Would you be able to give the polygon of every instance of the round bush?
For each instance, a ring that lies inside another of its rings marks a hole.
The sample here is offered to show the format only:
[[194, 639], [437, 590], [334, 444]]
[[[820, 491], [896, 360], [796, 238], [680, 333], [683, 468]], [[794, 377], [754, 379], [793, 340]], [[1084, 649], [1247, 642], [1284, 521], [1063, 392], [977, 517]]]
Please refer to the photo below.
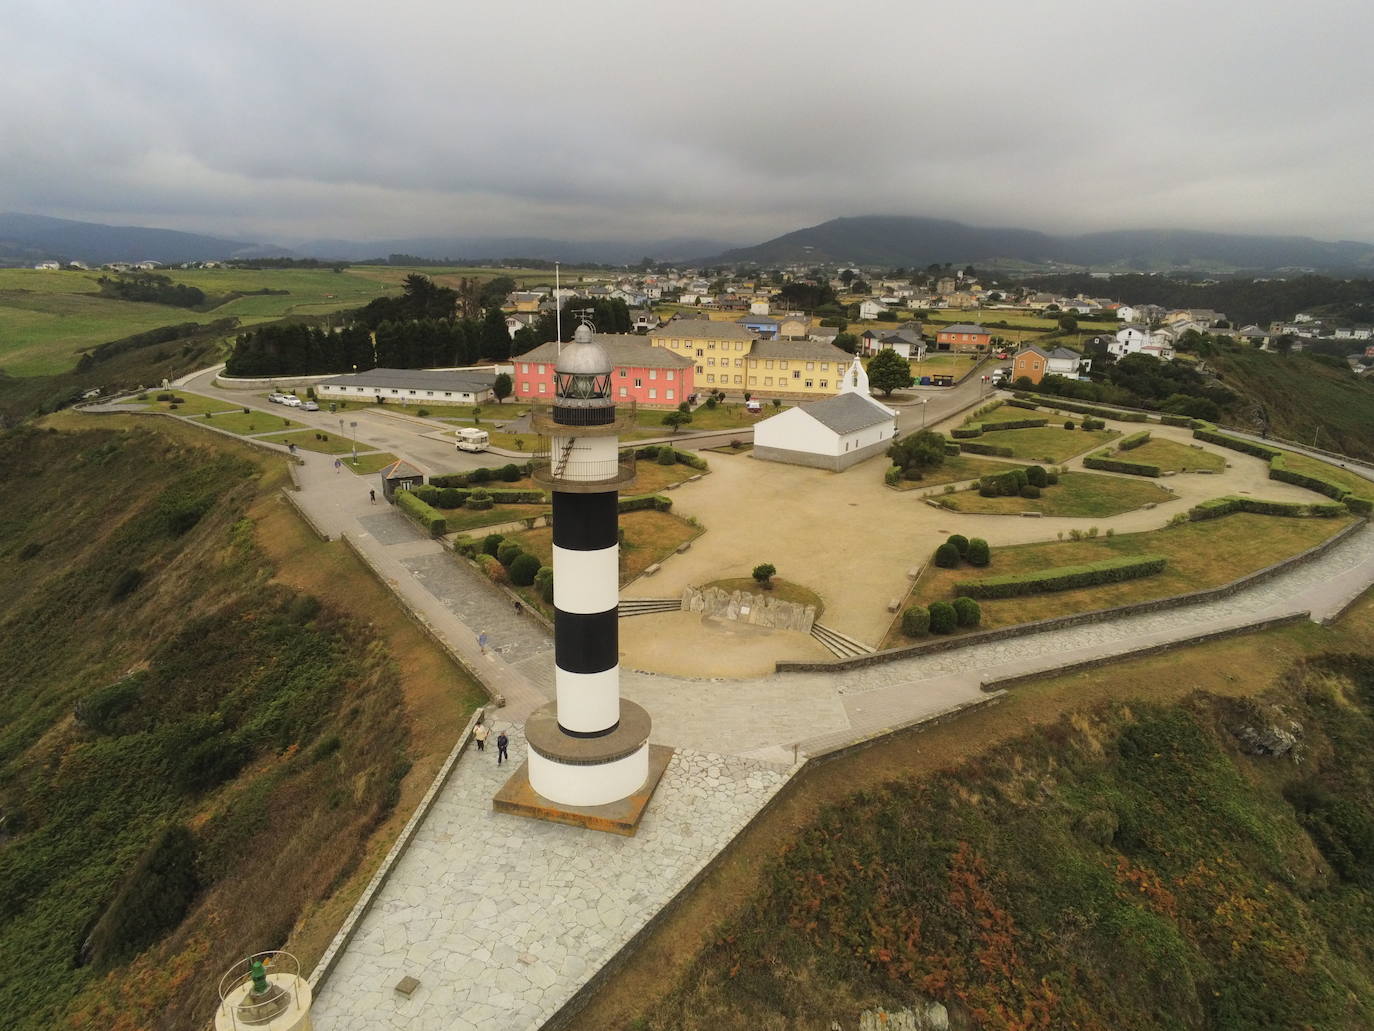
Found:
[[913, 465], [902, 471], [903, 478], [914, 481], [922, 480], [924, 477], [923, 471], [914, 465]]
[[484, 537], [481, 546], [482, 553], [495, 557], [497, 550], [504, 540], [503, 534], [493, 533]]
[[1036, 487], [1044, 487], [1048, 483], [1046, 470], [1042, 466], [1034, 465], [1026, 469], [1026, 473], [1029, 484]]
[[534, 579], [534, 586], [544, 602], [552, 604], [554, 600], [553, 579], [553, 568], [543, 565], [537, 572]]
[[1056, 485], [1059, 481], [1059, 474], [1054, 471], [1048, 471], [1046, 474], [1046, 485]]
[[958, 622], [956, 612], [952, 604], [942, 601], [933, 603], [928, 607], [929, 625], [931, 633], [946, 634], [952, 633], [956, 629]]
[[665, 445], [659, 448], [657, 454], [657, 463], [662, 466], [671, 466], [676, 464], [676, 455], [674, 449], [670, 446]]
[[464, 493], [456, 488], [446, 487], [439, 489], [437, 503], [439, 508], [448, 509], [455, 509], [461, 507], [464, 502]]
[[523, 550], [519, 544], [513, 541], [506, 541], [498, 548], [496, 556], [500, 562], [506, 569], [510, 569], [516, 558], [523, 554]]
[[1031, 499], [1039, 498], [1041, 495], [1041, 491], [1039, 487], [1029, 484], [1020, 488], [1020, 495], [1022, 498]]
[[541, 566], [537, 557], [527, 553], [522, 553], [516, 557], [509, 567], [509, 573], [512, 583], [517, 586], [531, 586]]
[[977, 602], [968, 597], [959, 597], [953, 603], [953, 607], [956, 617], [959, 626], [970, 627], [979, 625], [981, 618], [981, 609]]
[[912, 606], [903, 611], [901, 623], [902, 631], [908, 637], [918, 637], [928, 633], [930, 620], [928, 609], [920, 606]]
[[948, 538], [947, 543], [954, 546], [961, 558], [966, 556], [969, 548], [969, 539], [960, 534], [953, 534]]
[[1029, 484], [1028, 474], [1025, 469], [1019, 467], [1012, 471], [1015, 478], [1017, 489], [1023, 488]]
[[1063, 429], [1071, 431], [1075, 429], [1075, 424], [1073, 420], [1066, 420], [1063, 425]]
[[517, 465], [512, 463], [504, 466], [499, 470], [499, 478], [503, 481], [508, 483], [518, 481], [521, 477], [521, 471]]
[[947, 542], [937, 548], [934, 555], [934, 561], [937, 567], [944, 568], [954, 568], [958, 566], [960, 557], [957, 548]]
[[479, 488], [471, 493], [468, 497], [466, 503], [466, 507], [473, 510], [490, 510], [493, 506], [493, 499], [489, 491]]
[[969, 548], [966, 560], [973, 566], [984, 567], [990, 563], [990, 552], [988, 543], [985, 539], [974, 538], [969, 540]]
[[489, 482], [492, 478], [492, 470], [485, 468], [479, 468], [474, 470], [469, 474], [468, 479], [470, 483], [484, 483]]
[[1001, 493], [996, 484], [985, 483], [979, 485], [978, 490], [981, 497], [998, 497]]
[[487, 555], [481, 555], [478, 560], [480, 568], [493, 583], [503, 583], [507, 581], [508, 577], [505, 567], [494, 557]]

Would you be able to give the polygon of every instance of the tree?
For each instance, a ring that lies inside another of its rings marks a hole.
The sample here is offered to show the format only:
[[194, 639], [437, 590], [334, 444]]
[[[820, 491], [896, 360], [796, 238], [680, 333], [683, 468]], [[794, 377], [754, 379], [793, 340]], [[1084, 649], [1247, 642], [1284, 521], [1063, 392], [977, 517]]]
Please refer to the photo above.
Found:
[[1073, 315], [1065, 314], [1060, 317], [1058, 321], [1058, 325], [1061, 332], [1067, 334], [1073, 334], [1078, 332], [1078, 324], [1077, 320]]
[[777, 572], [776, 567], [770, 563], [764, 563], [755, 567], [752, 572], [752, 576], [760, 585], [766, 589], [771, 589], [771, 579]]
[[851, 269], [845, 269], [840, 273], [839, 277], [841, 281], [845, 286], [849, 286], [856, 277], [856, 273]]
[[929, 430], [921, 430], [898, 441], [889, 447], [887, 454], [894, 464], [905, 471], [909, 470], [918, 472], [938, 467], [944, 462], [946, 441], [942, 434]]
[[505, 399], [511, 395], [513, 386], [511, 376], [504, 372], [497, 375], [494, 380], [492, 388], [492, 392], [498, 403], [502, 403]]
[[676, 433], [680, 427], [693, 421], [693, 416], [691, 412], [683, 411], [674, 411], [666, 414], [662, 417], [662, 424], [671, 427], [673, 433]]
[[511, 343], [511, 336], [505, 322], [505, 316], [499, 308], [489, 308], [481, 324], [481, 348], [487, 358], [497, 361], [505, 360], [510, 357]]
[[858, 344], [858, 337], [854, 334], [846, 332], [837, 333], [833, 345], [853, 355], [857, 350]]
[[855, 279], [849, 285], [849, 291], [853, 294], [867, 294], [871, 291], [868, 283], [861, 279]]
[[882, 349], [875, 357], [870, 360], [867, 371], [870, 384], [873, 388], [883, 391], [885, 396], [890, 396], [893, 391], [912, 386], [913, 379], [908, 361], [892, 349]]

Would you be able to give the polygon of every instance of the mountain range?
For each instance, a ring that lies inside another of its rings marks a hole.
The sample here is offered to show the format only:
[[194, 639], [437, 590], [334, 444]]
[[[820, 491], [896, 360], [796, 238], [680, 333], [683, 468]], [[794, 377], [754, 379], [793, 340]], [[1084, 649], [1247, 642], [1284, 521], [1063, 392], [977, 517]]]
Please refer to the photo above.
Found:
[[696, 264], [757, 264], [767, 266], [814, 263], [917, 267], [946, 262], [1031, 271], [1086, 269], [1125, 272], [1184, 270], [1225, 272], [1300, 269], [1349, 273], [1374, 273], [1374, 245], [1350, 241], [1328, 242], [1300, 236], [1263, 236], [1179, 230], [1122, 230], [1063, 237], [1025, 229], [979, 227], [948, 220], [903, 216], [858, 216], [833, 219], [753, 246], [730, 249], [718, 240], [688, 239], [621, 241], [573, 241], [542, 238], [452, 235], [362, 241], [334, 239], [260, 243], [164, 229], [109, 225], [13, 213], [0, 215], [0, 264], [28, 264], [43, 260], [80, 260], [92, 264], [150, 259], [171, 263], [193, 260], [264, 257], [310, 257], [329, 260], [359, 260], [403, 254], [429, 259], [469, 260], [519, 258], [622, 264], [649, 257], [662, 261]]

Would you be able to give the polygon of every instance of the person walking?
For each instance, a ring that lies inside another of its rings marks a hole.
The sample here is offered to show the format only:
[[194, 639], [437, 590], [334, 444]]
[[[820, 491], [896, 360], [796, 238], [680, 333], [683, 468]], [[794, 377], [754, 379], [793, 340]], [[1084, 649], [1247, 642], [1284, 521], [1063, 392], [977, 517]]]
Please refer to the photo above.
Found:
[[503, 729], [499, 734], [496, 741], [497, 745], [498, 765], [501, 765], [508, 757], [508, 748], [509, 740], [506, 731]]
[[376, 493], [375, 489], [369, 489], [370, 500], [371, 504], [375, 505], [376, 501]]
[[516, 616], [522, 615], [523, 611], [523, 607], [520, 601], [514, 601], [514, 612]]
[[481, 654], [485, 655], [488, 641], [488, 637], [487, 632], [483, 631], [478, 634], [477, 640]]
[[477, 749], [481, 753], [485, 748], [485, 742], [489, 735], [489, 727], [479, 719], [479, 721], [475, 727], [473, 732], [473, 736], [476, 743]]
[[334, 462], [334, 468], [337, 476], [340, 471], [342, 467], [342, 463], [341, 459], [336, 458]]

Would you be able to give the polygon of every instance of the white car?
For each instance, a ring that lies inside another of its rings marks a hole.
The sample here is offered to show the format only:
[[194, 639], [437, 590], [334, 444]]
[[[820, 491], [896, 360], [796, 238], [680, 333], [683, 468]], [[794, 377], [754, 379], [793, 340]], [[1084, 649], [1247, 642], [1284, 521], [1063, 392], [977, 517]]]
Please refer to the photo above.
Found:
[[313, 411], [311, 412], [319, 411], [319, 405], [313, 400], [306, 400], [301, 406], [304, 411]]
[[268, 401], [272, 403], [281, 403], [285, 400], [285, 396], [277, 392], [273, 392], [268, 394], [267, 397]]
[[280, 402], [288, 407], [300, 407], [302, 404], [301, 400], [297, 397], [293, 395], [283, 395]]

